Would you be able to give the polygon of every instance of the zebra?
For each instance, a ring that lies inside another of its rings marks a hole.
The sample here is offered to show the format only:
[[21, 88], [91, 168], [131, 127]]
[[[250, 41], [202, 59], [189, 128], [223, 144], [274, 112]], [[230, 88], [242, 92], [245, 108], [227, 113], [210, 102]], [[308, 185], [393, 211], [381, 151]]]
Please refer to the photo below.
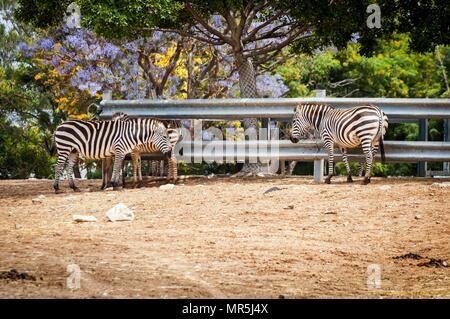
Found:
[[342, 152], [342, 157], [345, 164], [348, 176], [346, 182], [353, 182], [350, 168], [347, 157], [347, 148], [355, 148], [361, 146], [365, 157], [366, 169], [363, 184], [370, 184], [371, 170], [374, 156], [379, 147], [381, 151], [381, 155], [382, 163], [385, 164], [385, 157], [383, 141], [383, 137], [388, 126], [388, 118], [377, 106], [373, 105], [358, 106], [350, 109], [343, 110], [335, 109], [332, 105], [307, 103], [296, 106], [294, 110], [290, 140], [294, 143], [298, 142], [301, 136], [305, 136], [311, 129], [319, 133], [328, 154], [328, 159], [329, 171], [325, 183], [329, 184], [334, 173], [333, 159], [334, 145], [338, 146]]
[[112, 185], [114, 190], [118, 189], [119, 184], [120, 170], [124, 157], [139, 145], [151, 143], [154, 145], [169, 159], [172, 155], [172, 150], [166, 128], [163, 122], [157, 119], [149, 118], [142, 119], [137, 117], [136, 119], [118, 120], [114, 121], [70, 120], [63, 123], [57, 127], [54, 134], [54, 138], [58, 156], [57, 163], [55, 167], [55, 179], [53, 185], [55, 193], [60, 193], [59, 181], [62, 170], [68, 159], [67, 172], [69, 179], [69, 186], [75, 191], [81, 191], [76, 187], [72, 176], [73, 172], [73, 166], [77, 161], [80, 154], [87, 159], [104, 159], [113, 156], [115, 156], [112, 179]]
[[[135, 185], [141, 186], [142, 180], [141, 155], [143, 153], [153, 153], [161, 151], [152, 143], [145, 144], [141, 144], [134, 148], [131, 153], [133, 172], [133, 181]], [[170, 144], [173, 150], [176, 143], [182, 139], [180, 132], [180, 125], [178, 121], [170, 120], [159, 120], [165, 125], [169, 139]], [[112, 157], [102, 160], [102, 190], [109, 186], [109, 181], [110, 177], [109, 172], [112, 161]], [[174, 182], [178, 179], [177, 160], [173, 151], [171, 155], [168, 159], [169, 168], [168, 173], [168, 180]], [[129, 118], [126, 113], [114, 113], [112, 120], [128, 120]], [[122, 185], [125, 185], [125, 178], [123, 173]], [[125, 171], [125, 164], [124, 162], [123, 171]]]

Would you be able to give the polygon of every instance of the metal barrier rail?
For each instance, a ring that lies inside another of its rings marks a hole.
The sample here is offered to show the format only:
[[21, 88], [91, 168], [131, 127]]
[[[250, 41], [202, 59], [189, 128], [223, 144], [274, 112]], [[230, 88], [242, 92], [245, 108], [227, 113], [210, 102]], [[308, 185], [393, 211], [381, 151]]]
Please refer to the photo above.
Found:
[[[380, 107], [388, 116], [391, 122], [410, 120], [419, 120], [420, 134], [419, 139], [427, 140], [427, 119], [450, 119], [450, 99], [434, 99], [423, 98], [419, 99], [387, 98], [344, 98], [322, 97], [300, 98], [270, 98], [248, 99], [203, 99], [181, 100], [111, 100], [106, 98], [99, 105], [100, 118], [107, 119], [111, 117], [114, 112], [124, 112], [131, 116], [142, 117], [153, 117], [177, 119], [230, 119], [257, 118], [270, 118], [280, 120], [292, 118], [294, 107], [301, 103], [327, 103], [339, 108], [347, 108], [367, 104], [374, 104]], [[319, 149], [314, 142], [314, 148], [306, 142], [299, 144], [292, 144], [288, 141], [279, 141], [280, 147], [278, 154], [269, 154], [262, 151], [255, 151], [253, 146], [249, 146], [253, 151], [247, 152], [237, 148], [225, 154], [204, 154], [205, 150], [197, 148], [189, 154], [190, 149], [186, 144], [184, 158], [201, 158], [221, 161], [226, 157], [230, 162], [232, 158], [245, 160], [257, 156], [260, 160], [266, 158], [285, 160], [315, 160], [314, 176], [317, 181], [321, 180], [323, 164], [321, 160], [327, 157], [324, 151]], [[391, 162], [419, 162], [419, 174], [424, 177], [426, 173], [426, 161], [450, 162], [449, 149], [450, 143], [442, 142], [409, 142], [385, 141], [387, 160]], [[349, 160], [361, 160], [361, 156], [350, 152]], [[162, 157], [156, 154], [147, 154], [144, 158], [157, 159]], [[444, 140], [448, 141], [448, 131], [444, 135]], [[337, 159], [341, 158], [340, 153], [336, 152]], [[265, 143], [263, 140], [255, 143]]]
[[328, 97], [320, 98], [314, 97], [312, 98], [270, 98], [242, 99], [202, 99], [180, 100], [104, 100], [100, 102], [100, 117], [105, 119], [111, 117], [114, 112], [124, 112], [131, 116], [182, 119], [240, 119], [250, 117], [279, 119], [284, 118], [290, 118], [293, 114], [293, 108], [300, 103], [327, 103], [339, 108], [347, 108], [359, 105], [374, 104], [378, 106], [387, 114], [390, 119], [415, 119], [450, 118], [450, 99], [406, 98], [334, 98]]
[[[184, 160], [189, 162], [200, 161], [232, 162], [248, 160], [252, 158], [257, 158], [263, 161], [272, 160], [312, 160], [327, 159], [327, 155], [322, 146], [322, 142], [311, 140], [305, 140], [295, 144], [285, 140], [275, 141], [182, 141], [177, 145], [176, 150], [181, 149], [183, 155], [179, 155], [176, 151], [176, 157], [180, 160]], [[408, 162], [410, 163], [422, 161], [439, 162], [450, 161], [450, 142], [391, 141], [384, 141], [387, 162]], [[348, 151], [348, 158], [352, 161], [363, 160], [364, 158], [360, 149], [354, 149]], [[164, 159], [161, 153], [143, 155], [143, 159]], [[341, 160], [341, 154], [338, 149], [335, 153], [335, 159]], [[377, 153], [377, 161], [381, 158]]]

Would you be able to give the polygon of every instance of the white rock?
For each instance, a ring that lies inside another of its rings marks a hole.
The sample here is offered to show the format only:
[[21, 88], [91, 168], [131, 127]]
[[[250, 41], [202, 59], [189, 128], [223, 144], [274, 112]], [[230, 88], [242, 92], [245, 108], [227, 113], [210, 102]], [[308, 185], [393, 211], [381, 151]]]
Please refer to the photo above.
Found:
[[388, 190], [392, 188], [391, 186], [387, 185], [386, 185], [379, 186], [379, 189], [382, 190]]
[[97, 220], [98, 219], [94, 216], [78, 215], [73, 215], [73, 220], [76, 222], [96, 222]]
[[175, 185], [173, 184], [164, 184], [166, 185], [161, 185], [159, 188], [159, 189], [164, 190], [169, 190], [175, 188]]
[[256, 174], [256, 176], [261, 177], [265, 177], [265, 174], [261, 172], [260, 172]]
[[23, 225], [21, 224], [15, 224], [15, 228], [18, 230], [23, 228]]
[[128, 208], [125, 204], [121, 203], [119, 203], [109, 210], [107, 211], [106, 215], [109, 220], [113, 222], [118, 221], [129, 221], [133, 220], [135, 216], [134, 215], [133, 211]]
[[43, 199], [44, 198], [35, 197], [37, 198], [33, 198], [32, 201], [32, 203], [42, 203]]
[[441, 188], [445, 188], [450, 187], [450, 182], [436, 182], [431, 185], [433, 187]]
[[212, 173], [208, 175], [207, 178], [210, 179], [211, 179], [215, 177], [215, 175], [216, 174]]

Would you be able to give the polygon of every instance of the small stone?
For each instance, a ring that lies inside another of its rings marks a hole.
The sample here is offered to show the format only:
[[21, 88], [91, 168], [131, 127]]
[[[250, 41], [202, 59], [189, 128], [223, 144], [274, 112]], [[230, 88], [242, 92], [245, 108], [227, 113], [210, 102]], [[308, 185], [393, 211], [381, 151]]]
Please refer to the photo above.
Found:
[[414, 219], [415, 218], [417, 220], [421, 219], [422, 218], [421, 215], [415, 215]]
[[282, 188], [275, 186], [273, 187], [272, 187], [266, 190], [263, 194], [265, 195], [275, 191], [278, 191], [283, 189], [285, 188]]
[[287, 209], [294, 209], [294, 205], [292, 204], [290, 204], [284, 207], [282, 208]]
[[381, 190], [388, 190], [392, 188], [391, 186], [387, 185], [384, 185], [377, 187]]
[[[43, 195], [41, 195], [37, 197], [32, 199], [32, 203], [42, 203], [44, 198], [46, 197]], [[44, 197], [41, 197], [42, 196]]]
[[345, 222], [344, 222], [343, 226], [344, 224], [344, 228], [345, 227], [349, 225], [349, 222], [347, 221]]
[[94, 216], [78, 215], [73, 215], [73, 220], [76, 222], [96, 222], [97, 220], [98, 219]]
[[114, 193], [109, 193], [111, 194], [107, 194], [106, 197], [114, 197], [117, 195]]
[[159, 189], [164, 190], [169, 190], [175, 188], [175, 185], [173, 184], [164, 184], [166, 185], [161, 185], [159, 188]]
[[210, 179], [211, 179], [215, 177], [215, 175], [216, 174], [212, 173], [208, 175], [207, 178]]
[[133, 220], [135, 216], [134, 215], [133, 211], [128, 208], [125, 204], [121, 203], [119, 203], [109, 210], [107, 211], [106, 215], [109, 220], [113, 222], [118, 221], [129, 221]]
[[23, 228], [23, 225], [21, 224], [15, 224], [15, 229], [17, 229], [18, 230]]
[[265, 177], [264, 173], [260, 172], [256, 174], [256, 176], [261, 177]]
[[436, 182], [434, 183], [430, 186], [437, 188], [446, 188], [450, 187], [450, 182]]

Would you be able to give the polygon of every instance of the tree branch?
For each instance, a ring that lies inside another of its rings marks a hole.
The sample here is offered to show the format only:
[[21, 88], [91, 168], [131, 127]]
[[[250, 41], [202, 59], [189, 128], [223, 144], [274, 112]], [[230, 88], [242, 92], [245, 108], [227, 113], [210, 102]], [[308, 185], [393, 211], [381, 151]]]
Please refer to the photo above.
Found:
[[232, 42], [231, 38], [226, 36], [220, 32], [209, 25], [207, 21], [206, 21], [196, 12], [195, 11], [188, 2], [186, 2], [185, 7], [188, 13], [198, 22], [209, 32], [214, 35], [221, 39], [223, 41], [231, 45], [232, 45]]
[[[247, 57], [255, 57], [259, 55], [270, 53], [270, 52], [279, 50], [283, 48], [288, 45], [303, 32], [306, 30], [304, 28], [300, 28], [295, 31], [283, 41], [278, 43], [275, 45], [266, 46], [266, 47], [259, 49], [255, 49], [250, 52], [243, 54]], [[310, 35], [306, 36], [304, 37], [309, 37]]]
[[166, 67], [165, 72], [160, 84], [161, 90], [161, 94], [170, 74], [176, 66], [177, 63], [180, 57], [181, 52], [183, 47], [184, 39], [182, 39], [177, 43], [177, 47], [173, 55], [171, 56], [170, 61], [168, 67]]
[[260, 30], [269, 25], [279, 17], [282, 15], [282, 12], [277, 12], [276, 14], [263, 23], [253, 29], [247, 36], [242, 39], [243, 44], [247, 43], [253, 39]]

